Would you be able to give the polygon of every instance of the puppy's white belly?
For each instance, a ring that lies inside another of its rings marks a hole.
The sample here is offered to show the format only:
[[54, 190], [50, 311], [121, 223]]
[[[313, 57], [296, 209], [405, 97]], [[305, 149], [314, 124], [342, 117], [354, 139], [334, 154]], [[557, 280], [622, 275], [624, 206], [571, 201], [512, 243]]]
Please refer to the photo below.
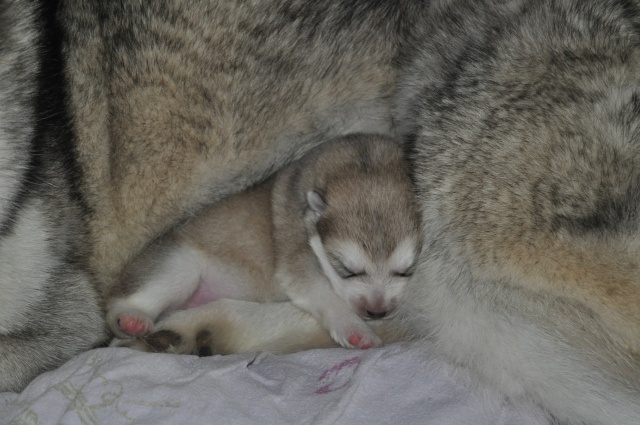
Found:
[[227, 268], [216, 265], [209, 265], [203, 273], [196, 289], [192, 296], [185, 302], [182, 308], [193, 308], [217, 300], [224, 299], [252, 300], [256, 294], [252, 294], [246, 279], [242, 278], [241, 273], [235, 273]]

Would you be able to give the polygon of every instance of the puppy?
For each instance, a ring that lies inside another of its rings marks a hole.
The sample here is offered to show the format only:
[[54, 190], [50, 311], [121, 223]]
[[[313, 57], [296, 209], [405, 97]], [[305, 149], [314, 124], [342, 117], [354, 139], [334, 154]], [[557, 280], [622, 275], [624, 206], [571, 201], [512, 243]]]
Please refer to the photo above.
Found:
[[401, 147], [395, 140], [379, 136], [355, 135], [324, 144], [280, 172], [274, 179], [211, 206], [197, 217], [153, 244], [125, 268], [121, 284], [117, 286], [109, 305], [108, 322], [118, 336], [141, 336], [148, 333], [157, 319], [172, 309], [194, 307], [222, 298], [267, 302], [290, 300], [318, 320], [336, 342], [346, 347], [367, 348], [380, 345], [381, 341], [363, 320], [385, 319], [393, 316], [403, 288], [414, 269], [420, 242], [417, 208]]

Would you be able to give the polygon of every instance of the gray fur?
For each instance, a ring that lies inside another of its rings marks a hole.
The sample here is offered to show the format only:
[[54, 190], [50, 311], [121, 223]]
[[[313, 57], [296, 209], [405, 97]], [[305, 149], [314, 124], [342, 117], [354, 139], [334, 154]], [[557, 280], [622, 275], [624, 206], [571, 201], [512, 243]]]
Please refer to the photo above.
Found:
[[38, 86], [36, 76], [39, 69], [38, 34], [35, 29], [32, 2], [0, 2], [0, 154], [0, 282], [0, 391], [18, 390], [39, 373], [56, 366], [81, 350], [91, 348], [105, 337], [106, 329], [98, 303], [98, 298], [84, 262], [86, 243], [84, 239], [81, 205], [73, 198], [62, 159], [56, 149], [47, 144], [50, 133], [36, 131], [36, 105], [34, 99]]
[[511, 396], [527, 395], [551, 411], [559, 420], [570, 423], [629, 424], [640, 422], [640, 297], [638, 229], [640, 166], [640, 3], [621, 1], [514, 1], [434, 2], [430, 22], [416, 38], [401, 79], [398, 103], [406, 128], [414, 128], [414, 170], [423, 216], [425, 244], [421, 263], [407, 293], [405, 321], [413, 335], [429, 338], [444, 356], [469, 367]]
[[[398, 132], [409, 141], [422, 216], [425, 240], [419, 265], [391, 337], [402, 331], [424, 340], [451, 361], [468, 368], [515, 399], [526, 398], [542, 405], [562, 423], [633, 424], [640, 423], [640, 286], [638, 282], [639, 80], [639, 3], [635, 0], [448, 0], [430, 1], [324, 0], [112, 2], [83, 0], [62, 0], [58, 18], [64, 32], [63, 52], [72, 126], [73, 160], [58, 168], [48, 158], [39, 177], [73, 191], [86, 203], [90, 270], [107, 293], [124, 264], [152, 240], [211, 202], [255, 183], [324, 140], [352, 131]], [[243, 301], [224, 304], [225, 321], [236, 313], [238, 331], [257, 336], [236, 349], [272, 347], [274, 325], [255, 317], [283, 318], [279, 328], [295, 348], [295, 329], [312, 334], [318, 327], [282, 302], [262, 317], [255, 312], [270, 305], [252, 306], [243, 316]], [[47, 220], [21, 213], [16, 216], [29, 223], [44, 223], [58, 243], [56, 247], [74, 246], [81, 206], [63, 189], [54, 199], [71, 208], [46, 209]], [[31, 164], [23, 149], [29, 138], [30, 108], [17, 96], [9, 96], [2, 78], [0, 84], [4, 113], [8, 100], [23, 113], [0, 136], [3, 148], [17, 142], [10, 164]], [[11, 76], [11, 92], [31, 97], [33, 74], [0, 69]], [[37, 212], [42, 204], [57, 205], [36, 185], [31, 185], [22, 212]], [[10, 193], [23, 193], [19, 167], [7, 167], [15, 177], [0, 177]], [[36, 363], [40, 358], [11, 339], [0, 344], [0, 353], [10, 348]], [[2, 25], [2, 59], [20, 53]], [[83, 349], [73, 331], [54, 344]], [[17, 16], [6, 7], [29, 8], [29, 3], [4, 1], [1, 17]], [[14, 201], [1, 199], [0, 217], [8, 215]], [[70, 182], [63, 172], [77, 162], [77, 179]], [[16, 367], [16, 382], [24, 383], [36, 368], [22, 374]], [[22, 313], [2, 326], [22, 326]], [[52, 245], [44, 258], [61, 258]], [[64, 313], [76, 318], [81, 304]], [[101, 333], [89, 326], [81, 329], [97, 337]], [[42, 321], [39, 326], [75, 321]], [[2, 364], [2, 371], [15, 368], [17, 363]], [[3, 291], [1, 303], [14, 299]], [[38, 243], [44, 233], [28, 236]], [[59, 134], [52, 145], [64, 145]], [[84, 257], [82, 244], [74, 250]]]

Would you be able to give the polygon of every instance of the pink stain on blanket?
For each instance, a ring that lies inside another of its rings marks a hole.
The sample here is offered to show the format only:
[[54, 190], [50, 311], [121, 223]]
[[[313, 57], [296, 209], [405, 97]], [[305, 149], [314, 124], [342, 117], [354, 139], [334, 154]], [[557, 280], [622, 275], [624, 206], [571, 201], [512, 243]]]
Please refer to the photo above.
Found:
[[361, 357], [356, 356], [335, 365], [331, 368], [323, 372], [317, 381], [320, 381], [323, 386], [316, 390], [314, 394], [324, 394], [344, 388], [351, 382], [351, 379], [361, 361]]

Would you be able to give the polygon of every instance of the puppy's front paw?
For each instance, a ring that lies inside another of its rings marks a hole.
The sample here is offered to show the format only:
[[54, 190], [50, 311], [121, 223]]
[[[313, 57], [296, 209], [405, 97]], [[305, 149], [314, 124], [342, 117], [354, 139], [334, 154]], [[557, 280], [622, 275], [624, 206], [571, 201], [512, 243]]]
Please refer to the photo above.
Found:
[[368, 325], [358, 318], [351, 321], [345, 321], [338, 324], [334, 324], [330, 329], [331, 337], [339, 344], [347, 348], [354, 348], [365, 349], [382, 346], [382, 341]]

